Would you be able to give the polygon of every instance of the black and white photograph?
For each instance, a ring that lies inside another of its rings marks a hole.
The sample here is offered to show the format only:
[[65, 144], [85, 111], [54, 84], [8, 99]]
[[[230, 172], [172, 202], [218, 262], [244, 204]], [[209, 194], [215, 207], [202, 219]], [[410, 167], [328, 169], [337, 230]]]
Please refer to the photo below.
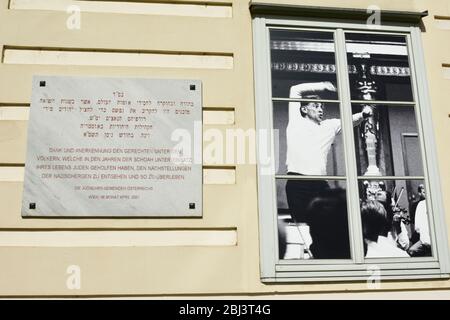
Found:
[[[330, 32], [272, 29], [270, 33], [273, 128], [278, 131], [275, 180], [277, 201], [279, 248], [279, 259], [351, 259], [351, 232], [348, 212], [347, 177], [349, 168], [356, 171], [359, 190], [360, 220], [365, 258], [394, 258], [431, 256], [431, 246], [425, 184], [422, 157], [421, 138], [417, 124], [406, 36], [402, 36], [371, 33], [345, 33], [346, 53], [350, 91], [345, 93], [339, 86], [334, 34]], [[353, 166], [346, 163], [352, 154], [344, 147], [354, 143], [355, 157]], [[351, 124], [353, 136], [344, 141], [343, 126]], [[351, 109], [352, 119], [344, 124], [342, 107]], [[350, 103], [343, 103], [342, 91], [350, 97]]]

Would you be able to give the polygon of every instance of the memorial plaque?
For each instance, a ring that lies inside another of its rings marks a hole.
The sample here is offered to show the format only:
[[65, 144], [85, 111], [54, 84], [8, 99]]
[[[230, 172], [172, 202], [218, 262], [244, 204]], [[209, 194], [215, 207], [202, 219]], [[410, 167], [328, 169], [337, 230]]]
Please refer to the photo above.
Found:
[[167, 80], [79, 77], [35, 76], [33, 80], [28, 136], [22, 211], [23, 216], [53, 217], [57, 216], [122, 217], [185, 217], [202, 215], [202, 123], [201, 82], [192, 80]]

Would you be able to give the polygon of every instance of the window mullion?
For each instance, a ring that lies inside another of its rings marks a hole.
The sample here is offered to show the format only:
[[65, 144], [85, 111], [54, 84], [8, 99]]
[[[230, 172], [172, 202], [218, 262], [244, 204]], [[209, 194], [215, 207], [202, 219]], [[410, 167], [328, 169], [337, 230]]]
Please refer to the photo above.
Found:
[[347, 178], [347, 196], [351, 246], [353, 260], [357, 263], [364, 263], [364, 253], [362, 239], [362, 229], [359, 214], [359, 196], [357, 174], [356, 154], [353, 134], [352, 111], [351, 104], [350, 87], [348, 75], [348, 66], [346, 54], [346, 50], [345, 35], [343, 29], [337, 29], [335, 35], [336, 63], [336, 70], [338, 77], [339, 96], [341, 101], [340, 113], [341, 111], [342, 131], [345, 154]]

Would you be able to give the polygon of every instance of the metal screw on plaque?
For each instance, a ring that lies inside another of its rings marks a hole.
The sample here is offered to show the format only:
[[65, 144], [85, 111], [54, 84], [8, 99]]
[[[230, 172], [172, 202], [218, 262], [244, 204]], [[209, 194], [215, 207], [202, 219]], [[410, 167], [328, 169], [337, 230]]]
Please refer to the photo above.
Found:
[[29, 209], [33, 209], [32, 210], [36, 209], [36, 203], [29, 203]]
[[46, 85], [46, 81], [40, 81], [40, 87], [45, 87]]
[[189, 209], [195, 209], [195, 203], [189, 203]]
[[190, 90], [194, 91], [195, 89], [196, 91], [196, 86], [194, 85], [190, 85]]

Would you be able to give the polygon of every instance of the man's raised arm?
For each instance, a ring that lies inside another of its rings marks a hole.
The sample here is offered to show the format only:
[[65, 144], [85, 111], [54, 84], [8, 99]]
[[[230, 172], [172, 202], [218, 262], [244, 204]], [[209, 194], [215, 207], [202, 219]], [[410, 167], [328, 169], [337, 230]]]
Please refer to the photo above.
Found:
[[357, 126], [358, 125], [364, 120], [373, 115], [373, 111], [372, 107], [366, 105], [360, 113], [353, 114], [352, 119], [353, 117], [353, 126]]
[[[329, 91], [336, 92], [336, 88], [329, 80], [324, 82], [304, 83], [292, 86], [289, 93], [289, 98], [294, 99], [302, 99], [302, 98], [306, 99], [312, 95], [320, 96], [320, 92], [321, 93], [325, 91]], [[289, 102], [289, 119], [292, 120], [298, 117], [300, 110], [301, 102]]]
[[323, 82], [305, 83], [304, 83], [292, 86], [290, 89], [290, 93], [289, 97], [292, 98], [305, 98], [304, 95], [317, 94], [324, 91], [329, 91], [336, 92], [336, 88], [331, 82], [327, 81]]

